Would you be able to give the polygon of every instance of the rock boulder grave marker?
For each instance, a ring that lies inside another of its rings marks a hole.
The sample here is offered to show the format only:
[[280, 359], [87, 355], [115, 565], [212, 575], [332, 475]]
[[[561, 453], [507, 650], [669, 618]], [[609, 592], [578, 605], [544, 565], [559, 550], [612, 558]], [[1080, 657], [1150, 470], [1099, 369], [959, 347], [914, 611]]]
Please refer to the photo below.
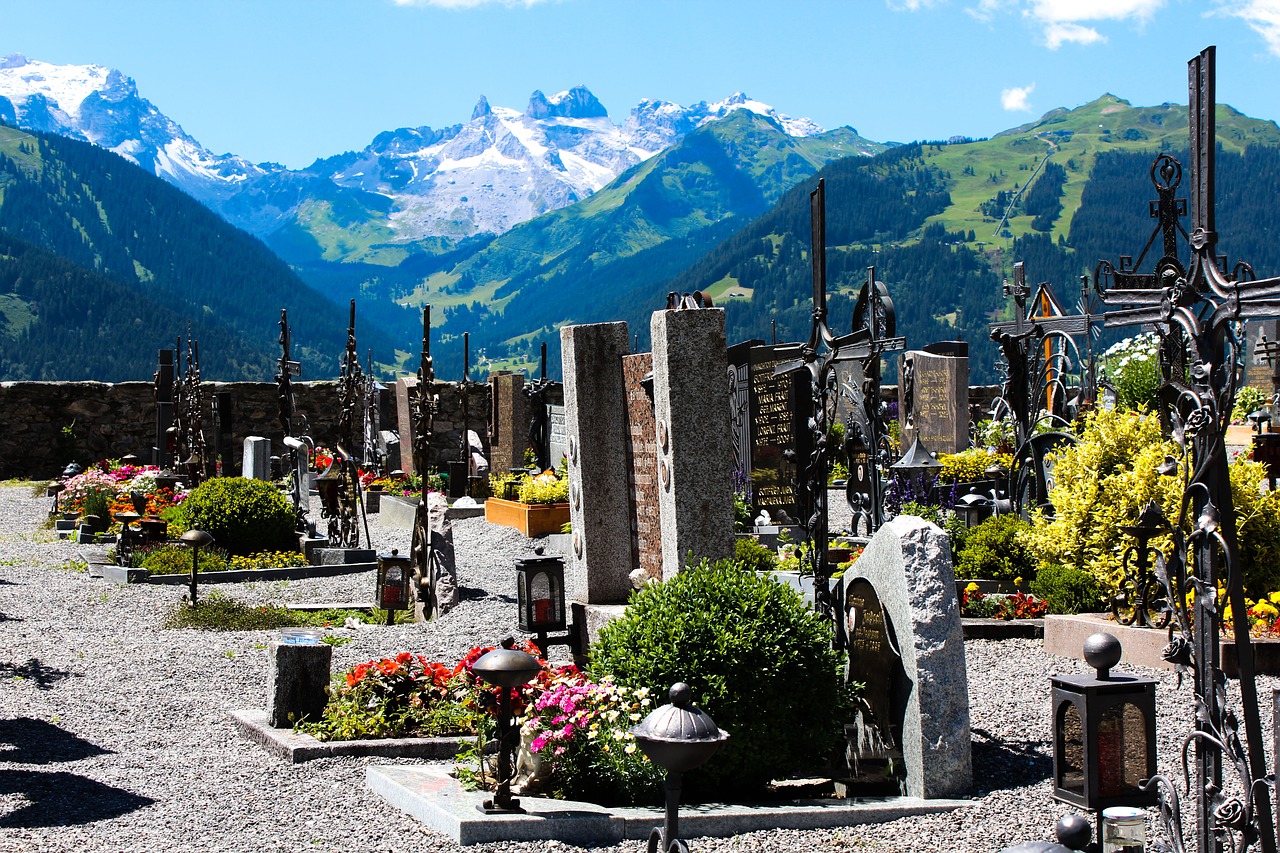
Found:
[[[939, 527], [914, 516], [898, 516], [880, 529], [845, 578], [845, 589], [862, 602], [846, 611], [843, 625], [854, 647], [850, 652], [850, 677], [868, 683], [868, 704], [887, 701], [875, 695], [878, 681], [893, 677], [883, 646], [877, 646], [872, 597], [864, 592], [869, 587], [884, 619], [884, 633], [898, 653], [903, 681], [900, 688], [890, 685], [887, 699], [892, 716], [902, 715], [896, 741], [902, 754], [907, 795], [924, 798], [950, 797], [966, 792], [972, 781], [971, 741], [966, 667], [959, 607], [946, 535]], [[895, 708], [895, 699], [905, 699]]]

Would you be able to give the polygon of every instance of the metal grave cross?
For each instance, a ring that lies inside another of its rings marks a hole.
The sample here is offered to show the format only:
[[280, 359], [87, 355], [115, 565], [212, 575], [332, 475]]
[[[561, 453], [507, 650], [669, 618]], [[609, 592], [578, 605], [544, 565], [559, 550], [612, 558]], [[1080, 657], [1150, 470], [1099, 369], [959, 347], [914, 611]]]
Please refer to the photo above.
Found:
[[[1270, 788], [1261, 782], [1268, 776], [1248, 620], [1237, 619], [1234, 626], [1239, 674], [1239, 718], [1230, 709], [1220, 659], [1220, 604], [1213, 591], [1224, 582], [1228, 605], [1238, 614], [1246, 611], [1235, 516], [1224, 435], [1243, 370], [1243, 342], [1235, 332], [1240, 320], [1280, 316], [1280, 276], [1254, 281], [1251, 267], [1240, 262], [1229, 276], [1216, 252], [1217, 237], [1214, 221], [1214, 48], [1210, 47], [1189, 62], [1192, 201], [1189, 266], [1185, 269], [1171, 256], [1157, 262], [1155, 275], [1130, 288], [1104, 286], [1104, 264], [1094, 285], [1103, 302], [1132, 306], [1106, 314], [1107, 327], [1149, 323], [1162, 331], [1162, 338], [1180, 343], [1188, 365], [1165, 373], [1164, 389], [1173, 406], [1173, 437], [1183, 448], [1183, 459], [1161, 465], [1161, 474], [1175, 474], [1181, 466], [1185, 480], [1180, 516], [1171, 527], [1174, 542], [1164, 571], [1159, 573], [1175, 618], [1165, 655], [1181, 672], [1191, 671], [1197, 711], [1188, 743], [1195, 743], [1195, 783], [1189, 785], [1196, 799], [1198, 851], [1216, 853], [1224, 847], [1242, 852], [1256, 845], [1265, 853], [1276, 852]], [[1176, 784], [1159, 774], [1147, 783], [1159, 793], [1162, 819], [1172, 838], [1182, 839]], [[1243, 783], [1238, 794], [1228, 794], [1223, 782], [1223, 756]], [[1162, 165], [1151, 172], [1174, 187], [1181, 167]], [[1193, 605], [1186, 602], [1190, 591], [1196, 591]], [[1163, 154], [1157, 164], [1175, 161]]]
[[803, 526], [808, 538], [807, 557], [815, 579], [815, 605], [825, 616], [833, 618], [836, 611], [829, 584], [830, 573], [826, 557], [829, 538], [826, 486], [829, 466], [828, 429], [837, 394], [835, 364], [866, 359], [873, 349], [874, 332], [834, 336], [827, 323], [826, 284], [825, 181], [819, 180], [817, 188], [811, 192], [811, 252], [813, 303], [811, 335], [806, 343], [776, 348], [780, 356], [794, 351], [799, 357], [775, 367], [774, 375], [778, 376], [804, 368], [809, 372], [811, 389], [809, 426], [810, 440], [807, 459], [796, 461], [803, 472], [799, 492]]

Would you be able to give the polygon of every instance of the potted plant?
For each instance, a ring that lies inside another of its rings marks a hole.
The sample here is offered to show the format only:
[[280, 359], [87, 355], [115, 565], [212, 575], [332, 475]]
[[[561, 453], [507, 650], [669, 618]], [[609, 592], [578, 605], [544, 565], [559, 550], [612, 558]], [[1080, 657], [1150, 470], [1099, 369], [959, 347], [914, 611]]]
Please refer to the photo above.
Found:
[[[515, 499], [494, 496], [485, 501], [485, 517], [489, 522], [517, 528], [526, 536], [533, 537], [559, 532], [565, 523], [569, 522], [569, 485], [567, 477], [557, 477], [555, 473], [550, 471], [534, 476], [521, 476], [515, 480]], [[512, 484], [505, 481], [494, 484], [494, 495], [510, 494]]]

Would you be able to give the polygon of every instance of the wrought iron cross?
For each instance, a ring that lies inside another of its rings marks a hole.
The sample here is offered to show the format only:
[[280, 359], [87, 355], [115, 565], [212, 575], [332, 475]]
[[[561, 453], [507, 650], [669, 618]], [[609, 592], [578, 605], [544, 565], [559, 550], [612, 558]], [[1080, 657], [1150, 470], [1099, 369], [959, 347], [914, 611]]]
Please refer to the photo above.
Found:
[[[1192, 673], [1197, 712], [1188, 742], [1196, 744], [1197, 847], [1200, 853], [1217, 853], [1226, 843], [1238, 852], [1259, 846], [1264, 853], [1275, 853], [1276, 842], [1255, 679], [1255, 662], [1246, 618], [1234, 620], [1244, 738], [1242, 743], [1237, 716], [1230, 711], [1220, 661], [1220, 616], [1216, 590], [1222, 582], [1234, 613], [1247, 613], [1224, 433], [1243, 371], [1244, 344], [1235, 333], [1241, 320], [1280, 315], [1280, 277], [1255, 280], [1247, 264], [1238, 264], [1230, 276], [1216, 253], [1217, 238], [1214, 222], [1214, 47], [1209, 47], [1188, 64], [1192, 188], [1190, 262], [1184, 273], [1176, 258], [1167, 255], [1157, 263], [1155, 275], [1128, 288], [1104, 286], [1104, 264], [1094, 285], [1104, 302], [1132, 306], [1106, 314], [1107, 327], [1149, 323], [1162, 330], [1165, 341], [1177, 340], [1185, 346], [1186, 368], [1165, 362], [1164, 397], [1172, 402], [1173, 437], [1183, 448], [1184, 491], [1166, 569], [1160, 574], [1176, 619], [1165, 655], [1182, 672]], [[1159, 792], [1162, 818], [1176, 851], [1183, 849], [1177, 785], [1160, 774], [1147, 783]], [[1222, 777], [1224, 755], [1242, 781], [1240, 796], [1227, 796]], [[1163, 154], [1151, 171], [1175, 188], [1180, 169], [1167, 166], [1172, 159]], [[1160, 468], [1164, 475], [1178, 472], [1173, 460]], [[1189, 592], [1196, 593], [1193, 606], [1185, 602]], [[1166, 203], [1161, 212], [1178, 209]]]
[[802, 525], [808, 537], [807, 558], [815, 579], [815, 605], [825, 615], [832, 618], [835, 609], [829, 585], [830, 574], [826, 557], [829, 538], [826, 485], [830, 460], [827, 433], [837, 393], [835, 364], [869, 357], [868, 336], [855, 333], [836, 337], [827, 325], [825, 229], [825, 182], [820, 179], [817, 188], [811, 192], [811, 257], [813, 298], [812, 325], [809, 340], [803, 344], [777, 348], [780, 355], [798, 349], [798, 358], [782, 364], [773, 370], [776, 377], [803, 368], [809, 371], [812, 407], [808, 423], [810, 435], [810, 452], [802, 464], [803, 474], [799, 496], [802, 509]]

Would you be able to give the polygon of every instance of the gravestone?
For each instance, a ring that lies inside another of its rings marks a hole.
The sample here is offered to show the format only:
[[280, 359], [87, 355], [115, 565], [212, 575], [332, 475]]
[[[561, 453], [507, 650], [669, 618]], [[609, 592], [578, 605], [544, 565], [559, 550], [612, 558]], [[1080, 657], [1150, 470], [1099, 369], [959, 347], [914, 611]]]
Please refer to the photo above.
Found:
[[723, 380], [727, 370], [724, 310], [713, 309], [659, 310], [651, 316], [653, 376], [653, 413], [657, 429], [657, 472], [662, 541], [663, 576], [668, 579], [678, 572], [689, 558], [732, 559], [735, 549], [731, 470], [727, 454], [731, 443], [729, 402], [724, 393]]
[[947, 536], [938, 526], [912, 516], [899, 516], [882, 526], [844, 579], [845, 594], [843, 628], [851, 641], [849, 678], [868, 684], [867, 700], [877, 720], [889, 720], [886, 727], [902, 757], [907, 795], [925, 798], [949, 797], [965, 793], [973, 782], [966, 667], [960, 614]]
[[267, 480], [271, 479], [271, 443], [268, 438], [257, 436], [247, 436], [243, 444], [242, 477], [252, 479]]
[[[411, 446], [414, 433], [412, 409], [412, 401], [417, 393], [418, 381], [416, 377], [408, 376], [397, 379], [395, 389], [397, 425], [401, 442], [407, 442], [406, 446]], [[416, 474], [412, 452], [402, 454], [400, 468], [408, 475]]]
[[333, 646], [322, 642], [292, 644], [272, 641], [268, 643], [269, 663], [268, 694], [268, 709], [269, 725], [278, 728], [291, 727], [302, 719], [318, 720], [327, 704]]
[[612, 604], [625, 602], [630, 592], [631, 551], [630, 510], [626, 437], [623, 426], [626, 422], [626, 394], [621, 360], [630, 352], [630, 340], [625, 322], [565, 326], [560, 329], [565, 380], [565, 416], [570, 484], [571, 552], [566, 574], [566, 589], [586, 604]]
[[636, 353], [622, 358], [627, 412], [628, 483], [632, 502], [630, 517], [632, 562], [630, 571], [643, 570], [645, 578], [661, 580], [663, 576], [663, 557], [658, 478], [657, 433], [654, 413], [653, 388], [653, 358], [651, 353]]
[[549, 455], [551, 468], [557, 468], [560, 462], [568, 456], [568, 436], [566, 422], [566, 407], [562, 404], [548, 404]]
[[908, 447], [918, 438], [933, 453], [955, 453], [967, 448], [969, 423], [968, 402], [969, 374], [967, 348], [962, 342], [947, 342], [932, 345], [924, 350], [909, 351], [899, 357], [899, 419], [902, 446]]
[[525, 378], [521, 375], [504, 372], [491, 374], [490, 378], [492, 403], [489, 470], [496, 472], [505, 472], [512, 468], [525, 467], [525, 450], [528, 446], [528, 399], [524, 392]]
[[1272, 395], [1280, 384], [1280, 359], [1273, 359], [1274, 364], [1269, 364], [1260, 345], [1264, 342], [1272, 343], [1280, 340], [1280, 321], [1272, 320], [1249, 321], [1246, 334], [1246, 350], [1245, 384]]
[[750, 465], [749, 474], [752, 486], [752, 517], [766, 510], [774, 522], [793, 523], [800, 517], [796, 459], [806, 456], [806, 424], [811, 400], [808, 375], [797, 372], [774, 376], [776, 368], [793, 360], [793, 354], [781, 355], [772, 346], [760, 346], [749, 349], [749, 417], [748, 424]]
[[846, 678], [864, 684], [852, 723], [846, 724], [846, 761], [851, 777], [846, 794], [902, 794], [905, 786], [905, 764], [902, 750], [903, 720], [909, 686], [898, 651], [896, 635], [891, 634], [884, 610], [872, 584], [864, 578], [856, 578], [843, 585], [843, 627], [848, 655]]

